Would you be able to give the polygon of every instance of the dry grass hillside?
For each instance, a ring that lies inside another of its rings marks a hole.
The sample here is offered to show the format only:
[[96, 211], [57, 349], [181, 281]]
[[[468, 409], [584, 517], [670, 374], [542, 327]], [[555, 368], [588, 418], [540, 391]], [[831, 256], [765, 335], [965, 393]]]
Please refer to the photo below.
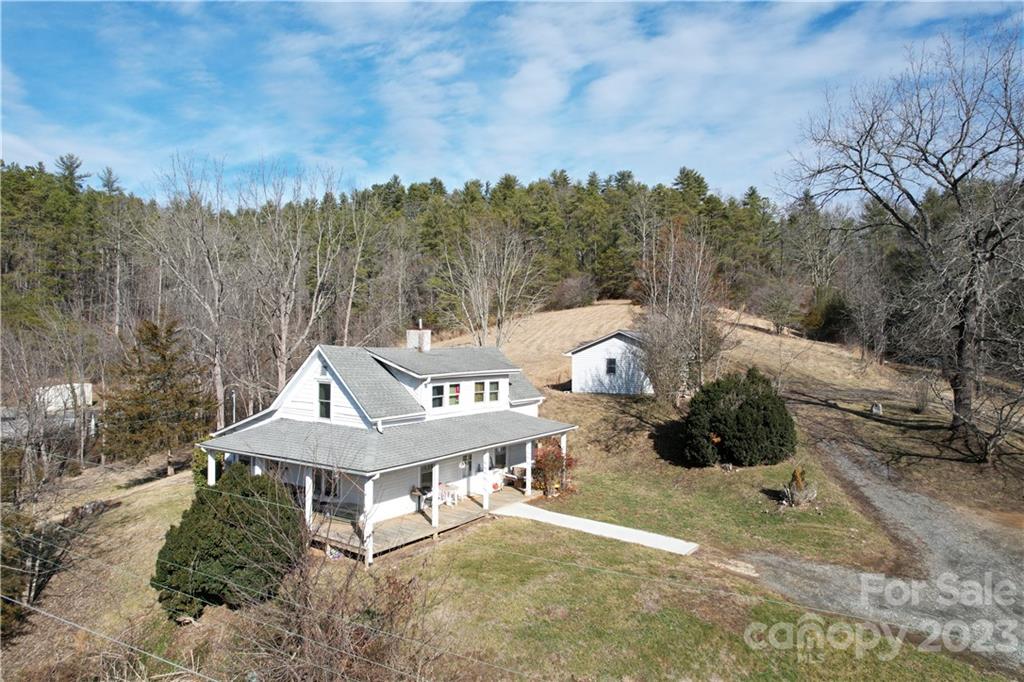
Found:
[[[849, 443], [874, 453], [894, 477], [907, 487], [1011, 525], [1024, 527], [1024, 456], [1010, 455], [979, 466], [955, 443], [949, 442], [946, 427], [948, 416], [937, 403], [918, 415], [913, 409], [913, 383], [920, 375], [911, 367], [876, 363], [862, 358], [858, 349], [805, 339], [797, 336], [773, 334], [768, 321], [743, 312], [723, 310], [721, 316], [728, 348], [718, 366], [712, 368], [712, 374], [756, 366], [779, 380], [798, 421], [805, 446], [826, 439]], [[582, 308], [538, 313], [523, 320], [503, 349], [551, 399], [561, 394], [546, 387], [562, 384], [570, 378], [570, 360], [561, 354], [582, 342], [621, 328], [632, 326], [642, 309], [628, 301], [613, 300]], [[547, 416], [569, 418], [574, 416], [574, 404], [555, 399], [546, 404]], [[469, 336], [456, 336], [437, 345], [470, 345]], [[870, 407], [876, 402], [883, 404], [883, 417], [871, 416]], [[608, 405], [608, 399], [597, 398], [597, 405]]]
[[[542, 386], [569, 381], [569, 359], [561, 354], [586, 341], [601, 336], [617, 329], [632, 327], [640, 308], [627, 301], [609, 300], [582, 308], [541, 312], [524, 319], [514, 331], [510, 341], [503, 349], [510, 359], [522, 367], [536, 385]], [[473, 341], [467, 334], [440, 341], [437, 345], [444, 346], [470, 345]]]

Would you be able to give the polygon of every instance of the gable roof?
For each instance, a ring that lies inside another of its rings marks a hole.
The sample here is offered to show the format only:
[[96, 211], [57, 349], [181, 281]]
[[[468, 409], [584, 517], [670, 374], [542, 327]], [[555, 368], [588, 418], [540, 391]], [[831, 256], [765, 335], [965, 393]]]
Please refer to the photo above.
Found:
[[217, 450], [288, 460], [360, 473], [370, 473], [407, 466], [491, 447], [563, 433], [577, 428], [571, 425], [506, 410], [419, 422], [386, 428], [381, 432], [372, 429], [346, 428], [324, 422], [277, 419], [203, 442], [202, 446]]
[[509, 399], [511, 403], [523, 402], [538, 399], [542, 399], [543, 395], [537, 389], [522, 373], [517, 374], [511, 374], [509, 378]]
[[365, 412], [369, 419], [374, 420], [423, 413], [424, 410], [408, 390], [363, 348], [325, 345], [318, 346], [324, 356], [337, 373], [358, 404]]
[[373, 356], [402, 370], [418, 378], [449, 375], [457, 375], [492, 372], [496, 374], [519, 373], [520, 369], [509, 361], [499, 349], [490, 347], [433, 348], [425, 352], [408, 348], [387, 348], [377, 347], [365, 349]]
[[638, 344], [642, 342], [643, 337], [641, 333], [635, 330], [627, 329], [619, 329], [598, 338], [584, 343], [571, 350], [567, 351], [562, 355], [570, 356], [588, 348], [603, 342], [616, 336], [622, 336], [633, 343]]

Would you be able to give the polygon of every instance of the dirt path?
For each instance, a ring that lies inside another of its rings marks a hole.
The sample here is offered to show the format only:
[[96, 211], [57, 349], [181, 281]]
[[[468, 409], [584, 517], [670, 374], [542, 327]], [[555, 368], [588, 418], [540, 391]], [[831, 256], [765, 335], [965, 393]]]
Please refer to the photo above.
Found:
[[[925, 636], [937, 635], [936, 644], [943, 644], [942, 628], [955, 648], [958, 640], [968, 645], [967, 649], [1017, 673], [1024, 669], [1024, 535], [1018, 530], [957, 509], [927, 496], [902, 490], [886, 480], [884, 467], [872, 455], [830, 442], [821, 444], [841, 475], [856, 487], [912, 553], [916, 554], [927, 579], [914, 581], [904, 576], [883, 577], [833, 565], [767, 554], [754, 554], [743, 557], [757, 567], [763, 582], [791, 599], [814, 608], [838, 612], [869, 621], [904, 626]], [[994, 592], [984, 593], [985, 586], [1000, 586], [997, 600]]]

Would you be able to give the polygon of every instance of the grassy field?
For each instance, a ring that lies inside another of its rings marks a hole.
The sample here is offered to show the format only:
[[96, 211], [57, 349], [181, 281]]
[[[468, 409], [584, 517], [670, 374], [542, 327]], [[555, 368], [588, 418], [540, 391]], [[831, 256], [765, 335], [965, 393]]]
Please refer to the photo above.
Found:
[[[738, 679], [983, 679], [987, 677], [963, 662], [941, 655], [923, 654], [906, 645], [895, 659], [884, 663], [871, 653], [858, 659], [851, 651], [823, 650], [821, 659], [798, 656], [797, 651], [751, 650], [744, 641], [744, 632], [750, 622], [798, 624], [805, 611], [780, 601], [751, 582], [711, 569], [699, 558], [678, 556], [515, 519], [485, 522], [445, 539], [431, 556], [426, 548], [416, 548], [381, 564], [380, 570], [401, 572], [419, 564], [414, 556], [428, 556], [442, 604], [435, 617], [459, 651], [518, 672], [547, 679]], [[493, 671], [467, 667], [457, 676], [468, 678], [494, 678]]]

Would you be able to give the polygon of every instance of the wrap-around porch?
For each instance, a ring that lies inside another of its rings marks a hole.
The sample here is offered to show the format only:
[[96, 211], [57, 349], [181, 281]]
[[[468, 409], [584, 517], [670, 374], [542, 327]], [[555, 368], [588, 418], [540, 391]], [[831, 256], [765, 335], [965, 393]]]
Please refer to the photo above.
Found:
[[[502, 490], [490, 494], [489, 510], [484, 508], [481, 496], [466, 497], [453, 506], [442, 506], [438, 511], [437, 525], [433, 523], [430, 506], [421, 511], [380, 521], [372, 527], [372, 550], [376, 556], [421, 540], [434, 537], [487, 516], [489, 511], [537, 497], [537, 491], [527, 495], [525, 491], [506, 485]], [[354, 518], [320, 512], [313, 512], [310, 526], [314, 541], [365, 559], [364, 531], [358, 515]]]
[[[472, 452], [458, 453], [423, 463], [370, 474], [347, 473], [341, 470], [238, 453], [225, 453], [225, 462], [239, 461], [250, 467], [251, 474], [273, 474], [293, 490], [297, 504], [302, 510], [315, 542], [356, 555], [370, 565], [375, 555], [425, 538], [432, 537], [485, 516], [494, 508], [532, 498], [534, 494], [533, 468], [535, 440], [527, 439]], [[217, 468], [213, 451], [207, 451], [209, 484], [215, 485]], [[556, 435], [564, 457], [568, 440], [564, 432]]]

